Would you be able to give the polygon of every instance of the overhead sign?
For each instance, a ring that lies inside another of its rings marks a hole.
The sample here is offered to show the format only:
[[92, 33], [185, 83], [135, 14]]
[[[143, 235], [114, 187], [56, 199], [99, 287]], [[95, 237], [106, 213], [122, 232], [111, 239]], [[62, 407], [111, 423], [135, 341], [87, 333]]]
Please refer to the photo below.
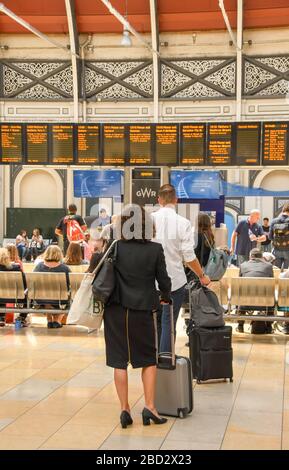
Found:
[[76, 170], [73, 172], [74, 180], [74, 197], [90, 198], [97, 197], [114, 197], [121, 196], [122, 192], [122, 180], [123, 170]]
[[211, 171], [202, 171], [172, 170], [170, 174], [170, 182], [176, 189], [178, 199], [219, 199], [222, 194], [220, 183], [220, 177], [219, 172]]

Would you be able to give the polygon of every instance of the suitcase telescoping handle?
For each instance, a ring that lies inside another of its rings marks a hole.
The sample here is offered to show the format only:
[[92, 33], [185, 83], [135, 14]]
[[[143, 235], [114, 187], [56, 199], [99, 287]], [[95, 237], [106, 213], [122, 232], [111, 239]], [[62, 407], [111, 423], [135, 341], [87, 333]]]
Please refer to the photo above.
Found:
[[[163, 352], [159, 353], [158, 344], [158, 332], [157, 327], [156, 312], [154, 312], [155, 332], [156, 346], [156, 350], [157, 366], [162, 368], [171, 369], [175, 369], [176, 363], [175, 346], [174, 323], [173, 304], [171, 300], [170, 304], [169, 304], [165, 306], [169, 306], [170, 318], [170, 323], [171, 335], [170, 333], [171, 341], [171, 352]], [[167, 358], [169, 360], [162, 361], [162, 364], [160, 364], [160, 358], [163, 359]]]

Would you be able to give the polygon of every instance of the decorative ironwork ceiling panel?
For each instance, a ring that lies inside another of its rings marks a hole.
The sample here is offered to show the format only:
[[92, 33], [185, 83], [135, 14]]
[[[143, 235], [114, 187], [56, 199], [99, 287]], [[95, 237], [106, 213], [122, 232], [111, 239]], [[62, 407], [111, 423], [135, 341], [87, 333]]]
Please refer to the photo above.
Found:
[[161, 97], [169, 99], [210, 99], [215, 98], [217, 99], [235, 96], [236, 71], [235, 58], [215, 58], [213, 59], [197, 59], [167, 60], [161, 59]]
[[254, 57], [248, 56], [244, 57], [244, 66], [243, 95], [247, 97], [253, 97], [255, 98], [259, 96], [263, 97], [274, 98], [283, 97], [289, 94], [289, 55], [284, 55], [280, 56], [258, 56]]

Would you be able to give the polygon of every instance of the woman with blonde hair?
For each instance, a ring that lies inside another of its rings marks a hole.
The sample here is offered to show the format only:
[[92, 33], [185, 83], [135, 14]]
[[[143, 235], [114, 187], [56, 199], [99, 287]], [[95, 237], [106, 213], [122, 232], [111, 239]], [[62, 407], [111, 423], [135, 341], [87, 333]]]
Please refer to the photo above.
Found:
[[64, 263], [67, 265], [77, 265], [88, 264], [88, 262], [87, 261], [83, 259], [82, 250], [80, 244], [75, 242], [71, 242], [68, 247], [65, 258], [64, 259]]
[[[54, 272], [58, 273], [63, 272], [66, 274], [67, 285], [67, 289], [69, 289], [69, 273], [71, 272], [68, 266], [64, 265], [62, 261], [63, 257], [62, 252], [58, 246], [54, 245], [50, 245], [45, 251], [43, 255], [43, 260], [36, 265], [33, 272]], [[61, 328], [62, 326], [61, 322], [63, 315], [61, 314], [47, 314], [47, 328]], [[53, 302], [49, 302], [49, 307], [53, 308], [59, 308], [59, 302]], [[48, 307], [48, 306], [45, 302], [45, 307]]]
[[6, 245], [6, 248], [9, 254], [10, 260], [13, 263], [20, 266], [21, 271], [23, 271], [23, 264], [19, 257], [18, 251], [15, 245], [11, 243]]
[[[20, 266], [19, 264], [12, 263], [7, 248], [0, 248], [0, 271], [21, 271]], [[6, 326], [5, 325], [5, 314], [0, 314], [0, 327]], [[27, 314], [21, 314], [20, 317], [23, 326], [25, 325], [25, 321]], [[0, 304], [1, 307], [5, 307], [8, 300], [4, 304]], [[23, 274], [23, 280], [25, 283], [25, 278]]]

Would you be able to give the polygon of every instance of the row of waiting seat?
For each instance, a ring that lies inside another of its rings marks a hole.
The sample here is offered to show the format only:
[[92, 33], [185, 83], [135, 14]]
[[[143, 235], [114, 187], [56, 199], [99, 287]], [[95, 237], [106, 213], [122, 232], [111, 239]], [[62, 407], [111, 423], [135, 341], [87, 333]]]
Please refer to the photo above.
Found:
[[[0, 273], [0, 304], [10, 303], [21, 304], [21, 311], [24, 312], [23, 308], [32, 310], [35, 305], [41, 301], [45, 300], [48, 305], [51, 302], [58, 303], [59, 307], [68, 306], [73, 299], [79, 287], [85, 273], [69, 273], [69, 279], [70, 287], [68, 290], [66, 273], [42, 273], [34, 272], [25, 274], [26, 286], [24, 284], [22, 272], [12, 272], [6, 271]], [[5, 306], [0, 311], [10, 311]]]
[[289, 307], [289, 278], [249, 278], [243, 277], [233, 278], [223, 278], [220, 282], [220, 303], [228, 307], [228, 311], [230, 312], [233, 306], [239, 307], [243, 305], [257, 307], [275, 307], [276, 309], [279, 307]]
[[[25, 274], [26, 286], [24, 285], [22, 272], [0, 272], [0, 304], [4, 304], [10, 302], [17, 304], [22, 304], [22, 312], [24, 307], [29, 310], [37, 303], [43, 303], [44, 299], [48, 305], [51, 302], [57, 302], [63, 309], [63, 304], [68, 306], [73, 300], [85, 273], [69, 273], [70, 288], [67, 287], [67, 279], [65, 273], [40, 273], [34, 272]], [[220, 303], [226, 307], [230, 315], [233, 307], [235, 307], [238, 314], [239, 306], [249, 306], [264, 310], [267, 308], [274, 308], [276, 312], [280, 308], [289, 308], [289, 279], [266, 278], [224, 277], [220, 282], [219, 297]], [[9, 310], [3, 307], [0, 311]]]
[[[223, 277], [221, 281], [215, 282], [213, 289], [216, 293], [219, 299], [220, 303], [224, 306], [228, 313], [225, 315], [225, 319], [234, 319], [245, 318], [239, 313], [245, 310], [250, 311], [263, 311], [272, 314], [266, 318], [275, 321], [289, 321], [289, 317], [284, 317], [284, 311], [289, 311], [289, 278], [269, 278]], [[187, 320], [190, 316], [189, 309], [185, 308], [183, 316]], [[257, 320], [264, 320], [264, 316], [258, 315], [253, 317]], [[254, 318], [251, 316], [245, 316], [249, 320]], [[247, 309], [242, 309], [245, 305]], [[273, 311], [275, 316], [272, 316]]]
[[[84, 264], [80, 265], [70, 265], [68, 266], [72, 273], [73, 272], [78, 273], [82, 273], [86, 272], [88, 268], [88, 264]], [[28, 273], [33, 272], [33, 271], [35, 268], [35, 264], [33, 263], [23, 263], [23, 271], [24, 273]]]

